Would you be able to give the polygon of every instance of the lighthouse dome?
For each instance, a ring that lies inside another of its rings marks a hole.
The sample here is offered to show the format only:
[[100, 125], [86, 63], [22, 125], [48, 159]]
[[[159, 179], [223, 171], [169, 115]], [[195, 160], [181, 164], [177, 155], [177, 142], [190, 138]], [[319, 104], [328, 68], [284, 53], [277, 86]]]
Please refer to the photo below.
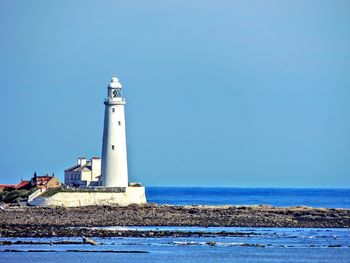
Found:
[[118, 78], [116, 77], [112, 77], [112, 78], [108, 86], [110, 88], [120, 88], [122, 87], [120, 83]]

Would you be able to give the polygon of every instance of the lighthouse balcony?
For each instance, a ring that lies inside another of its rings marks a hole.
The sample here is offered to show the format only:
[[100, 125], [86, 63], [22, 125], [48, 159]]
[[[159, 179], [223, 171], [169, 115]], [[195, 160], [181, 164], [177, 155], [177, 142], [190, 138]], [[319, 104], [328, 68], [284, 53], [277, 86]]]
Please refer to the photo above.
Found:
[[119, 97], [117, 98], [106, 98], [104, 102], [104, 104], [124, 104], [126, 103], [125, 98]]

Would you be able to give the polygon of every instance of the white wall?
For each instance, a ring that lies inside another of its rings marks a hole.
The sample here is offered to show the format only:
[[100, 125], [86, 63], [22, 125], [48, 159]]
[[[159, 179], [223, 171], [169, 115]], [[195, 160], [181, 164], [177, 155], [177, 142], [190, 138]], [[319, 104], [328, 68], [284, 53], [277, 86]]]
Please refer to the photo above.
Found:
[[30, 205], [47, 206], [53, 206], [76, 207], [82, 206], [101, 205], [117, 205], [126, 206], [130, 204], [146, 204], [145, 187], [126, 187], [126, 191], [124, 193], [100, 192], [60, 192], [51, 197], [47, 198], [40, 197], [36, 198], [29, 203]]
[[98, 179], [97, 177], [101, 175], [101, 159], [99, 158], [93, 158], [91, 159], [92, 173], [92, 181], [94, 181]]

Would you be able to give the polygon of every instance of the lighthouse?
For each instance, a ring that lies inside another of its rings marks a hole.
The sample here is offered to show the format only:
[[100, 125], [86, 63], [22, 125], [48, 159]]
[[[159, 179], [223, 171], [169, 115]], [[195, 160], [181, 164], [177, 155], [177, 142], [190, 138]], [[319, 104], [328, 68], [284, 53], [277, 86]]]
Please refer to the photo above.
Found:
[[125, 99], [122, 90], [122, 86], [117, 77], [113, 77], [109, 83], [107, 97], [105, 100], [104, 129], [103, 133], [101, 173], [102, 177], [102, 186], [107, 187], [128, 187], [128, 173], [127, 156], [125, 114]]
[[126, 206], [132, 204], [146, 204], [145, 187], [138, 182], [128, 182], [128, 173], [125, 118], [125, 99], [123, 95], [122, 86], [117, 78], [113, 77], [107, 87], [107, 97], [104, 102], [105, 106], [103, 138], [102, 147], [102, 157], [92, 157], [91, 161], [83, 157], [78, 158], [78, 163], [65, 170], [65, 184], [69, 186], [81, 188], [85, 190], [71, 191], [60, 191], [49, 197], [42, 197], [37, 195], [28, 202], [31, 205], [50, 206], [54, 207], [58, 206], [69, 207], [112, 205]]

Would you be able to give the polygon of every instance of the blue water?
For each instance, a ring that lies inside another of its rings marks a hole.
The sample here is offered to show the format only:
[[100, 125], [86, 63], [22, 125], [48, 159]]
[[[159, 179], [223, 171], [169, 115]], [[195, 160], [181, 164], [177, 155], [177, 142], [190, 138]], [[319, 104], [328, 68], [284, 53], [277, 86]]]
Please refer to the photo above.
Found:
[[[166, 238], [93, 238], [98, 242], [96, 246], [81, 244], [52, 245], [48, 244], [29, 244], [7, 245], [0, 246], [0, 262], [72, 262], [127, 262], [131, 263], [140, 262], [192, 262], [196, 263], [205, 262], [312, 262], [333, 262], [342, 263], [349, 262], [350, 256], [350, 229], [319, 229], [311, 228], [307, 229], [287, 228], [218, 228], [214, 231], [238, 232], [248, 234], [243, 236], [214, 236]], [[7, 240], [38, 241], [55, 242], [60, 240], [73, 241], [81, 241], [81, 238], [56, 238], [0, 238], [0, 241]], [[202, 231], [204, 228], [187, 228], [182, 231]], [[157, 231], [157, 228], [147, 228], [139, 227], [138, 229]], [[207, 242], [216, 241], [215, 246], [210, 246]], [[124, 253], [133, 251], [147, 252], [145, 253]], [[77, 249], [80, 252], [72, 252]], [[11, 250], [16, 252], [7, 252]]]
[[162, 204], [187, 205], [256, 205], [263, 204], [275, 206], [309, 206], [316, 207], [339, 208], [350, 208], [350, 189], [331, 189], [303, 188], [299, 189], [295, 188], [213, 188], [191, 187], [147, 187], [146, 190], [147, 201], [151, 203]]

